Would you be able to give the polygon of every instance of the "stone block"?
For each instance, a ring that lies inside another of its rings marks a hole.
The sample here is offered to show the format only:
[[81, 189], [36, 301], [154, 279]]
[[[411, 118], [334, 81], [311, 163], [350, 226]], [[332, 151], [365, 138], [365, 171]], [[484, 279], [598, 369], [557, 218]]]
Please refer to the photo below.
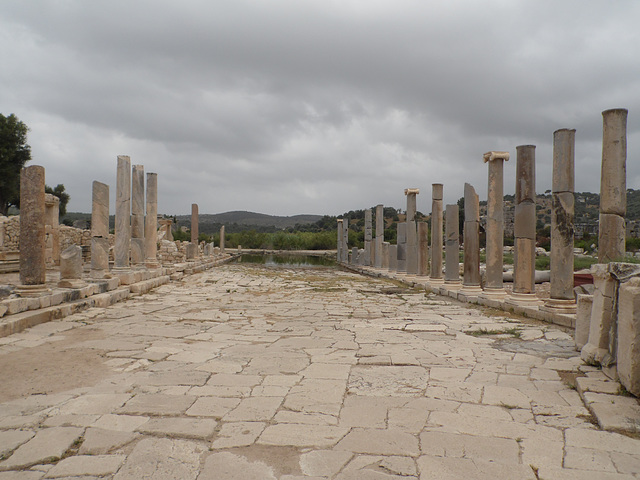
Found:
[[60, 279], [78, 279], [82, 278], [83, 269], [82, 266], [82, 247], [75, 245], [71, 245], [60, 254]]
[[620, 285], [619, 290], [618, 307], [617, 352], [617, 369], [620, 382], [633, 395], [640, 396], [640, 278], [635, 277]]
[[593, 295], [589, 295], [579, 294], [577, 297], [577, 303], [576, 324], [574, 340], [575, 339], [576, 350], [580, 351], [584, 345], [588, 342], [593, 303]]
[[596, 264], [591, 267], [591, 272], [593, 276], [595, 289], [593, 299], [593, 304], [588, 343], [581, 349], [581, 357], [585, 362], [590, 364], [594, 363], [606, 365], [612, 360], [609, 350], [610, 346], [610, 333], [613, 320], [613, 305], [614, 299], [615, 281], [609, 273], [607, 264]]

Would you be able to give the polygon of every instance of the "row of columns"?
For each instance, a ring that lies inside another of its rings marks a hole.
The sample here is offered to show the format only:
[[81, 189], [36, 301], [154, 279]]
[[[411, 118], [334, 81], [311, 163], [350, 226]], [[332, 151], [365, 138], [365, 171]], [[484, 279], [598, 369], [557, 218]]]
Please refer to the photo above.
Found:
[[[543, 305], [535, 293], [536, 208], [535, 203], [535, 145], [517, 146], [514, 241], [514, 268], [513, 293], [507, 298], [503, 283], [504, 216], [503, 168], [509, 157], [509, 152], [493, 151], [483, 154], [483, 161], [488, 164], [488, 191], [486, 225], [486, 274], [484, 290], [481, 286], [479, 237], [480, 225], [478, 196], [473, 186], [467, 183], [464, 190], [464, 262], [462, 284], [459, 275], [459, 225], [457, 205], [446, 205], [446, 233], [443, 241], [443, 184], [432, 184], [431, 235], [429, 248], [427, 244], [427, 224], [415, 221], [417, 189], [406, 189], [407, 205], [405, 222], [398, 224], [396, 246], [384, 242], [383, 205], [376, 206], [376, 240], [373, 255], [375, 268], [384, 268], [402, 274], [426, 277], [428, 264], [429, 285], [438, 285], [444, 283], [451, 289], [460, 288], [460, 292], [467, 295], [502, 300], [515, 305], [535, 306], [559, 313], [575, 313], [576, 307], [573, 289], [575, 129], [559, 129], [553, 134], [553, 173], [552, 190], [550, 298]], [[603, 141], [599, 243], [599, 262], [606, 262], [624, 256], [626, 199], [626, 109], [603, 111]], [[348, 261], [348, 219], [338, 219], [338, 260], [344, 264]], [[371, 210], [365, 210], [365, 249], [361, 265], [370, 266]], [[443, 242], [446, 246], [444, 280], [442, 274]], [[382, 260], [388, 250], [388, 261]]]

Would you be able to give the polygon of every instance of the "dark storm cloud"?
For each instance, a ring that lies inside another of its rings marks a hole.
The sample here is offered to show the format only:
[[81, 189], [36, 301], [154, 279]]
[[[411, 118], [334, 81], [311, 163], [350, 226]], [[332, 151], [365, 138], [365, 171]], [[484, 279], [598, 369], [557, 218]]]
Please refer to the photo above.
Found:
[[[39, 163], [72, 193], [72, 209], [89, 211], [89, 187], [96, 174], [113, 184], [116, 154], [131, 154], [132, 161], [160, 174], [160, 207], [186, 213], [191, 202], [201, 203], [200, 211], [247, 209], [279, 214], [336, 213], [381, 203], [402, 207], [404, 187], [421, 187], [419, 210], [430, 211], [430, 183], [444, 182], [447, 203], [460, 198], [464, 181], [473, 181], [481, 195], [486, 191], [486, 170], [480, 155], [490, 149], [509, 150], [514, 158], [516, 144], [538, 144], [538, 191], [550, 188], [552, 131], [564, 127], [577, 128], [577, 190], [598, 190], [602, 109], [622, 106], [629, 109], [629, 158], [637, 157], [640, 134], [640, 63], [635, 60], [640, 41], [636, 22], [640, 9], [635, 3], [520, 1], [471, 2], [377, 1], [238, 1], [230, 2], [83, 2], [79, 1], [5, 2], [0, 6], [0, 31], [5, 68], [0, 74], [0, 100], [6, 113], [13, 111], [33, 128], [29, 136]], [[640, 187], [640, 171], [629, 161], [629, 186]], [[506, 168], [505, 191], [512, 191], [515, 158]]]

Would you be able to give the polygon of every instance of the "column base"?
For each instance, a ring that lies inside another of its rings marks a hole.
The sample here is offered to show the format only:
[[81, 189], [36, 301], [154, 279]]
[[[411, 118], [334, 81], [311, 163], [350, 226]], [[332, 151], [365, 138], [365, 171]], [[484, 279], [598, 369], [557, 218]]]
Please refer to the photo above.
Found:
[[545, 311], [553, 313], [568, 314], [575, 314], [577, 311], [577, 305], [574, 300], [556, 299], [551, 298], [546, 300], [540, 308], [541, 311]]
[[145, 266], [149, 269], [157, 269], [161, 267], [160, 263], [156, 260], [158, 259], [149, 259], [145, 261]]
[[437, 278], [429, 277], [427, 282], [428, 282], [429, 285], [435, 285], [439, 286], [444, 284], [445, 282], [443, 278]]
[[39, 284], [35, 285], [20, 285], [15, 288], [14, 293], [22, 297], [36, 297], [45, 295], [51, 293], [51, 290], [44, 284]]
[[79, 289], [84, 287], [88, 284], [86, 282], [80, 279], [63, 279], [58, 282], [57, 287], [62, 288]]
[[504, 288], [499, 288], [485, 287], [485, 288], [479, 298], [491, 300], [504, 300], [507, 294]]
[[511, 293], [505, 300], [505, 304], [517, 306], [532, 307], [539, 307], [544, 303], [533, 293]]
[[460, 280], [446, 280], [445, 278], [444, 284], [444, 288], [445, 288], [449, 290], [458, 290], [462, 288], [462, 284]]
[[107, 278], [107, 274], [105, 270], [103, 269], [93, 269], [91, 270], [90, 271], [90, 278], [95, 279], [102, 279]]

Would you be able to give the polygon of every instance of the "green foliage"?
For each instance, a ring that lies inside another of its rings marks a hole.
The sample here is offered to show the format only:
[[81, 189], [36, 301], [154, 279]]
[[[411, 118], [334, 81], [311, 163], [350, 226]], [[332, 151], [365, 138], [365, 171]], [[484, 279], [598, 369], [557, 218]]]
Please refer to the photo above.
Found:
[[636, 252], [636, 251], [640, 250], [640, 238], [626, 238], [626, 251]]
[[19, 206], [20, 176], [20, 171], [31, 158], [31, 152], [30, 147], [27, 143], [27, 137], [28, 127], [13, 114], [6, 117], [0, 113], [0, 215], [7, 215], [9, 206]]
[[49, 186], [45, 184], [45, 193], [53, 194], [54, 196], [58, 197], [60, 201], [59, 204], [59, 216], [62, 217], [66, 215], [66, 208], [68, 203], [70, 199], [70, 195], [65, 192], [65, 188], [63, 184], [59, 184], [53, 189]]
[[[225, 247], [234, 248], [241, 244], [243, 248], [260, 249], [291, 250], [328, 250], [336, 248], [337, 236], [337, 231], [313, 232], [290, 232], [281, 230], [275, 233], [258, 232], [255, 230], [248, 230], [241, 232], [236, 232], [225, 235]], [[357, 235], [357, 232], [350, 232], [351, 235]], [[215, 243], [219, 246], [219, 240]], [[218, 240], [214, 236], [214, 241]]]
[[190, 235], [190, 231], [183, 232], [182, 230], [175, 230], [177, 231], [172, 231], [172, 235], [175, 241], [190, 241], [191, 237]]
[[209, 243], [212, 241], [211, 236], [206, 234], [207, 233], [199, 233], [198, 237], [198, 241], [199, 243], [205, 241], [203, 242]]

